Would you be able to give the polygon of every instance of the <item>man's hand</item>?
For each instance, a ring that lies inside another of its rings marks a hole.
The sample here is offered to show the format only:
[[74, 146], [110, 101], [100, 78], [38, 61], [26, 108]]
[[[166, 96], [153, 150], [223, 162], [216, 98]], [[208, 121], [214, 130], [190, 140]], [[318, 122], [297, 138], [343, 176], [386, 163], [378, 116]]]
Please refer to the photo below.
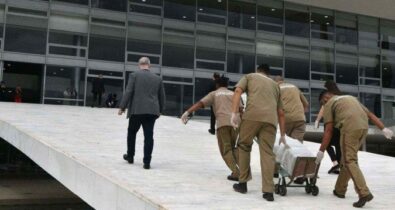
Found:
[[319, 128], [319, 121], [315, 121], [314, 128], [317, 129]]
[[241, 120], [240, 119], [240, 114], [238, 113], [234, 113], [232, 112], [230, 123], [234, 128], [238, 128], [239, 125]]
[[318, 151], [315, 162], [317, 165], [320, 164], [324, 156], [324, 152], [320, 151]]
[[118, 114], [118, 115], [122, 115], [125, 111], [121, 109], [119, 109]]
[[286, 141], [285, 136], [281, 136], [279, 140], [279, 146], [282, 142], [285, 146], [286, 145]]
[[186, 124], [188, 122], [188, 118], [190, 114], [188, 111], [185, 111], [181, 117], [181, 119], [182, 123]]
[[385, 137], [390, 140], [391, 140], [393, 135], [393, 131], [388, 128], [384, 128], [383, 130], [382, 128], [382, 132]]

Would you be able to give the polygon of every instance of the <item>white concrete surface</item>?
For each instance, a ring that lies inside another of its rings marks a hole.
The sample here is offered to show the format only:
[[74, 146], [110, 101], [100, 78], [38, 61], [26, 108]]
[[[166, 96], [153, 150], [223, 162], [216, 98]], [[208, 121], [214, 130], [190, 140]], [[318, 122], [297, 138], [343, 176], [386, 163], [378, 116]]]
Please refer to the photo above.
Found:
[[[127, 121], [124, 116], [118, 117], [115, 109], [5, 103], [0, 103], [0, 136], [21, 150], [68, 188], [98, 210], [163, 209], [181, 210], [190, 209], [237, 210], [242, 209], [291, 210], [314, 210], [353, 209], [352, 202], [356, 201], [357, 197], [350, 182], [349, 192], [346, 199], [337, 199], [331, 194], [337, 176], [325, 173], [331, 166], [329, 157], [325, 156], [317, 185], [320, 187], [320, 194], [316, 197], [306, 194], [302, 188], [291, 188], [285, 197], [275, 196], [275, 202], [269, 203], [262, 199], [261, 192], [259, 153], [255, 144], [252, 153], [252, 164], [253, 180], [248, 184], [249, 192], [244, 195], [234, 192], [232, 188], [233, 183], [225, 179], [229, 172], [219, 154], [215, 137], [206, 132], [209, 124], [191, 121], [186, 125], [181, 124], [180, 119], [163, 116], [157, 120], [155, 135], [155, 144], [151, 170], [142, 169], [143, 141], [142, 132], [137, 137], [135, 164], [129, 165], [122, 158], [126, 148], [126, 139]], [[392, 209], [395, 205], [395, 185], [394, 181], [395, 167], [395, 158], [361, 152], [359, 161], [375, 199], [366, 205], [364, 209]], [[305, 143], [312, 152], [316, 152], [319, 144]]]

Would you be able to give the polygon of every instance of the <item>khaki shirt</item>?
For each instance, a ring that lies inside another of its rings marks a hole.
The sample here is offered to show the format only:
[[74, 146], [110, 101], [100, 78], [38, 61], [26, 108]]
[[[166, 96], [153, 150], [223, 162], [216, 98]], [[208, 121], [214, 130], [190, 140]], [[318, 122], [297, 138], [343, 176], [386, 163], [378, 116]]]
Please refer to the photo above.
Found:
[[216, 117], [217, 129], [224, 126], [232, 126], [230, 123], [231, 116], [232, 110], [232, 100], [234, 92], [227, 89], [227, 88], [222, 87], [214, 91], [211, 92], [202, 99], [200, 100], [204, 105], [205, 107], [212, 106], [213, 106], [213, 111]]
[[259, 73], [252, 73], [246, 75], [240, 80], [236, 86], [242, 89], [247, 95], [247, 100], [245, 112], [242, 116], [243, 120], [247, 120], [263, 122], [269, 123], [277, 127], [278, 121], [278, 114], [277, 110], [283, 107], [280, 96], [280, 89], [277, 83], [268, 77], [263, 74]]
[[325, 104], [324, 109], [324, 116], [323, 114], [325, 124], [332, 122], [336, 128], [340, 129], [343, 132], [348, 132], [361, 129], [368, 129], [368, 118], [367, 113], [369, 112], [367, 108], [360, 103], [357, 98], [349, 95], [343, 95], [341, 96], [334, 96]]
[[285, 114], [285, 119], [286, 123], [301, 121], [306, 121], [305, 117], [304, 104], [308, 104], [307, 100], [300, 90], [299, 89], [299, 88], [292, 84], [286, 83], [280, 83], [281, 98]]

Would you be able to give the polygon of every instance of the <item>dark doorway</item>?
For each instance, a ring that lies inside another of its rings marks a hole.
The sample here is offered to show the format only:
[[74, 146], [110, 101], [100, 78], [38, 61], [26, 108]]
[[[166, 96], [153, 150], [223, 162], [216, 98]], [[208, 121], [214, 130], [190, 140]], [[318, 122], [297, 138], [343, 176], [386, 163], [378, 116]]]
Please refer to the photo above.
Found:
[[15, 101], [15, 89], [20, 85], [22, 92], [22, 103], [41, 103], [42, 87], [43, 73], [44, 65], [40, 64], [25, 63], [17, 62], [10, 62], [4, 61], [3, 81], [5, 82], [7, 88], [11, 91], [8, 101]]

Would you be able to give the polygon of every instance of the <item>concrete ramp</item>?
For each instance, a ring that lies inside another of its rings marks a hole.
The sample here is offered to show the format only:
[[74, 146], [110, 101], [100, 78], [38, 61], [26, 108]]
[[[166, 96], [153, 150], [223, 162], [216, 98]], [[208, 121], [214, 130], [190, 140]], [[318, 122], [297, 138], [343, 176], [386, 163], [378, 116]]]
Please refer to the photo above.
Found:
[[[97, 210], [141, 210], [162, 209], [181, 210], [190, 209], [237, 210], [241, 209], [290, 210], [313, 210], [354, 209], [351, 203], [357, 200], [351, 181], [346, 199], [337, 199], [331, 194], [337, 177], [326, 173], [331, 166], [330, 158], [326, 156], [321, 167], [318, 183], [320, 194], [316, 197], [306, 194], [303, 188], [289, 189], [286, 197], [275, 196], [275, 202], [269, 203], [262, 199], [260, 177], [259, 152], [257, 146], [253, 147], [251, 163], [252, 167], [253, 179], [248, 185], [249, 191], [246, 195], [235, 193], [232, 188], [233, 183], [225, 179], [229, 172], [219, 154], [216, 138], [207, 132], [208, 123], [190, 121], [188, 125], [184, 125], [176, 118], [162, 116], [157, 121], [155, 133], [155, 143], [151, 170], [142, 169], [143, 143], [142, 131], [138, 136], [136, 148], [135, 164], [129, 165], [121, 158], [126, 149], [127, 121], [124, 116], [119, 117], [115, 109], [5, 103], [0, 103], [0, 136], [27, 155], [51, 175]], [[375, 199], [366, 205], [364, 209], [392, 209], [395, 205], [395, 184], [393, 180], [395, 176], [395, 158], [361, 152], [359, 161]], [[306, 142], [309, 149], [315, 153], [320, 145]]]

